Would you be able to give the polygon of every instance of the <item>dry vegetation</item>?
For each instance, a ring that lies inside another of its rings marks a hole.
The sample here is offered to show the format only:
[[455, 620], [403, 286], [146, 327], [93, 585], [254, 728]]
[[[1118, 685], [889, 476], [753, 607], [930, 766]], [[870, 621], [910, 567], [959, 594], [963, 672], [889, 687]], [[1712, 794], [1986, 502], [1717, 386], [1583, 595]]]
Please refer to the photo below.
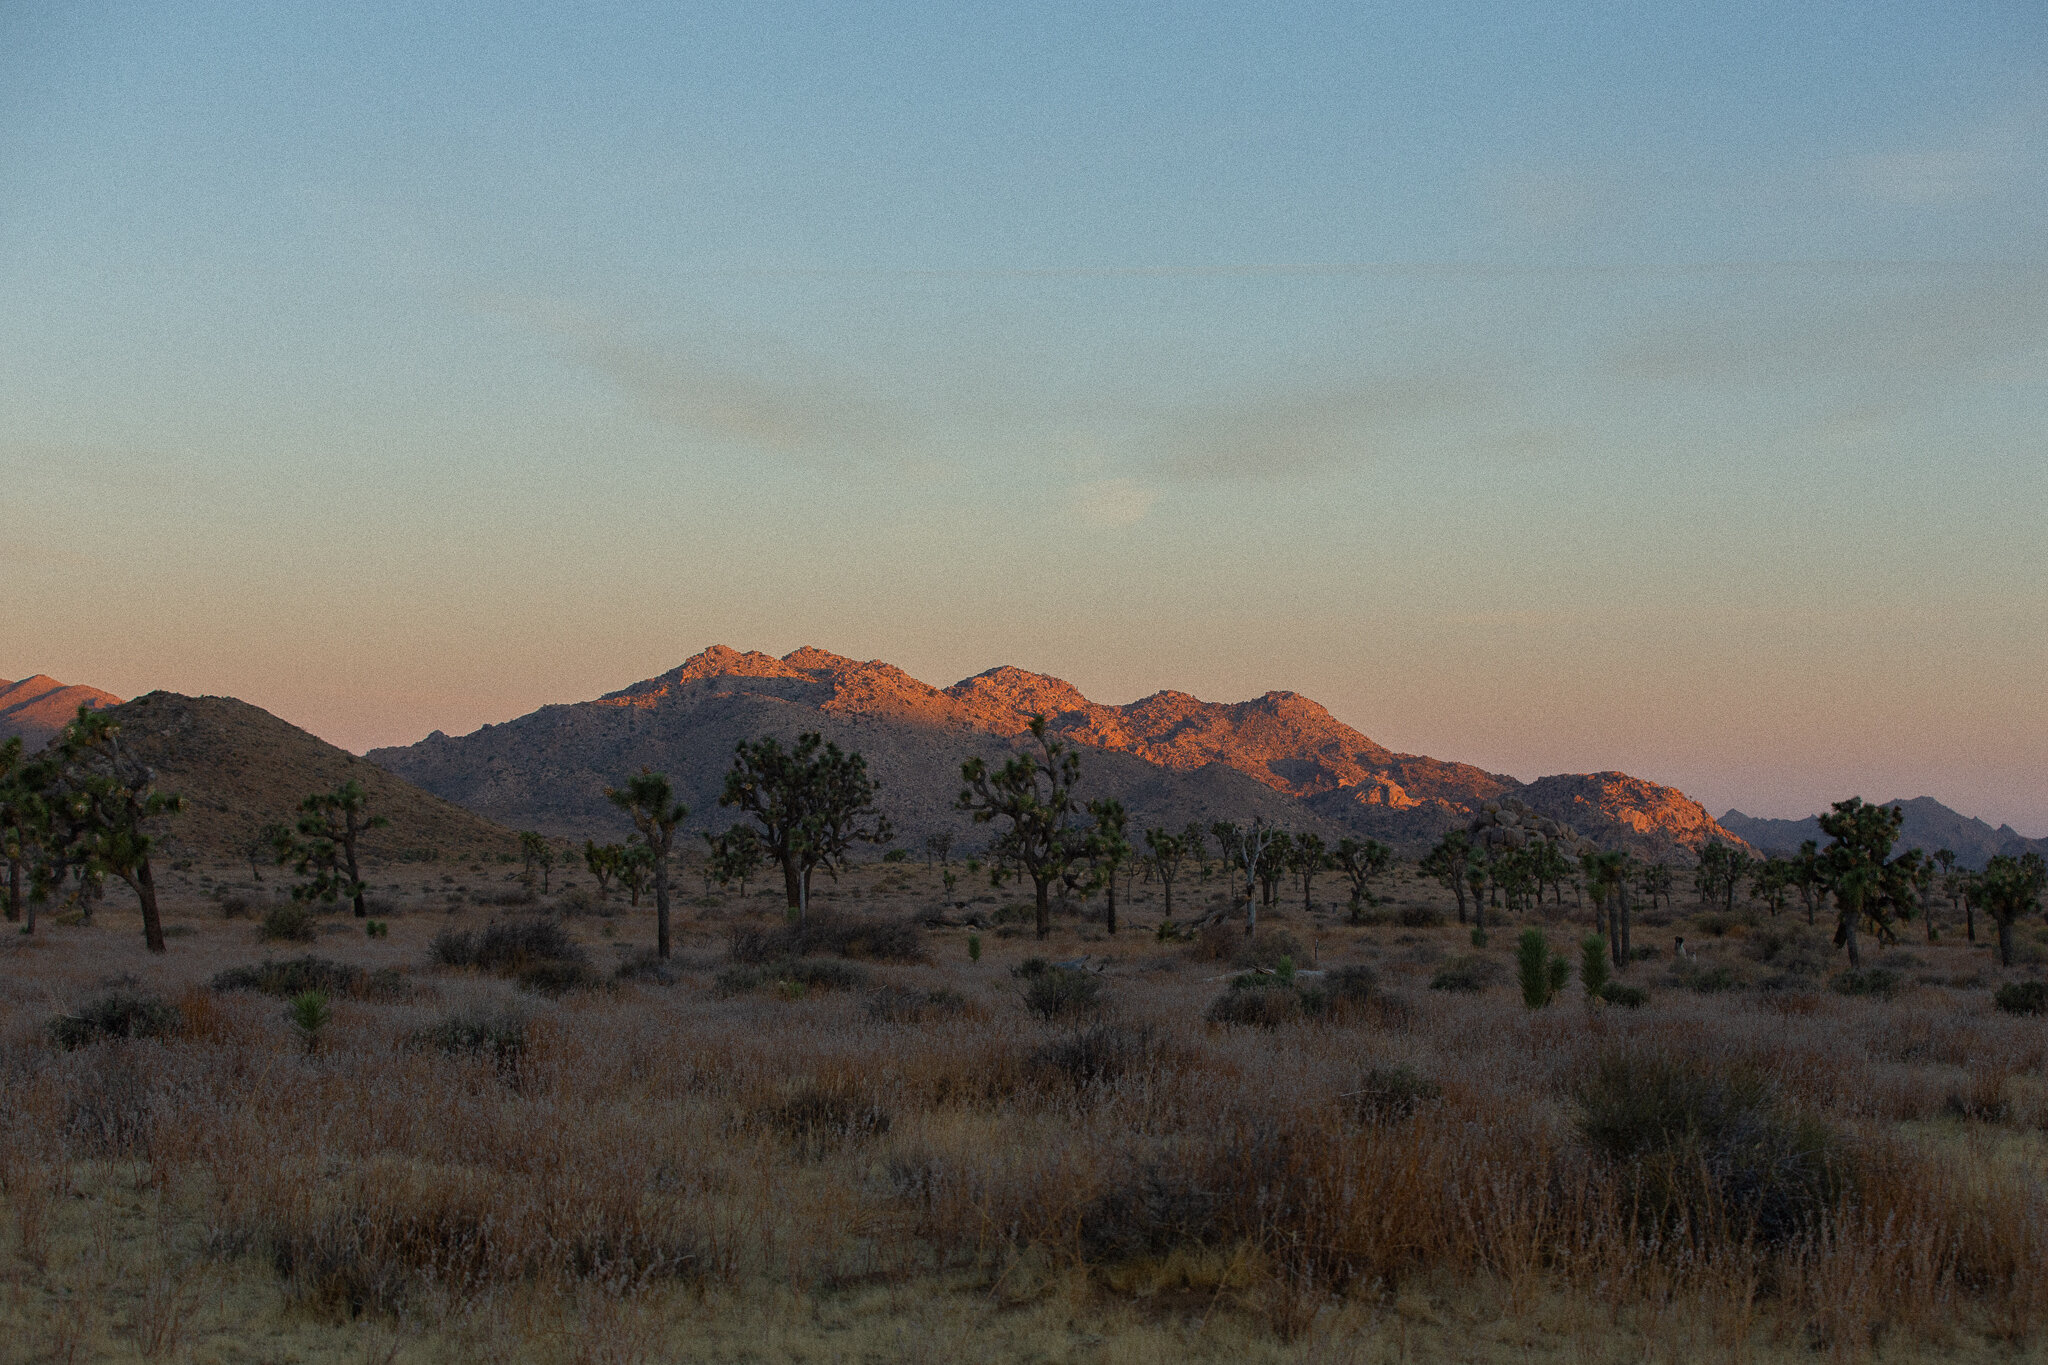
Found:
[[[1242, 939], [1159, 943], [1144, 886], [1115, 941], [1082, 918], [1062, 919], [1049, 945], [1016, 933], [1002, 897], [967, 888], [984, 953], [970, 962], [965, 926], [904, 934], [900, 922], [939, 903], [937, 874], [904, 864], [863, 867], [819, 908], [863, 920], [865, 932], [784, 936], [774, 895], [711, 897], [685, 907], [672, 969], [644, 960], [652, 916], [558, 887], [556, 936], [516, 937], [499, 968], [436, 966], [434, 946], [512, 916], [510, 868], [415, 866], [377, 889], [386, 938], [333, 918], [310, 944], [257, 942], [263, 892], [193, 872], [171, 905], [172, 953], [150, 961], [123, 905], [0, 948], [0, 1360], [1245, 1360], [2009, 1358], [2037, 1350], [2048, 1310], [2044, 1023], [1994, 1010], [1990, 954], [1957, 941], [1892, 949], [1893, 995], [1830, 991], [1827, 958], [1788, 913], [1644, 926], [1637, 937], [1668, 955], [1631, 968], [1648, 1005], [1525, 1009], [1512, 981], [1512, 930], [1475, 949], [1456, 925], [1424, 925], [1437, 893], [1402, 878], [1383, 922], [1366, 928], [1280, 906], [1260, 954], [1329, 972], [1221, 1011]], [[333, 1016], [309, 1043], [278, 993], [327, 985]], [[89, 1006], [111, 995], [161, 998], [176, 1012], [109, 1007], [104, 1020], [149, 1036], [96, 1041]], [[1056, 969], [1018, 976], [1027, 958], [1083, 956], [1099, 984], [1092, 1006]], [[213, 979], [225, 970], [314, 954], [361, 970], [304, 967]], [[1591, 913], [1567, 910], [1545, 929], [1570, 954]], [[1672, 934], [1703, 944], [1702, 961], [1672, 974]]]

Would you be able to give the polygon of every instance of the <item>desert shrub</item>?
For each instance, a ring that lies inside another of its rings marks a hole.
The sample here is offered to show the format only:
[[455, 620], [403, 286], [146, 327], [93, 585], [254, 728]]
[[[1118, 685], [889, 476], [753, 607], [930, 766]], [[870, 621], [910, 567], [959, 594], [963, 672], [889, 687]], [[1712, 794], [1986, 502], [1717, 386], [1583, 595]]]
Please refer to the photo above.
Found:
[[1241, 929], [1232, 921], [1223, 919], [1205, 925], [1195, 932], [1189, 951], [1197, 960], [1225, 962], [1233, 960], [1241, 949], [1244, 937]]
[[1904, 979], [1896, 972], [1884, 967], [1871, 967], [1856, 971], [1847, 971], [1837, 974], [1830, 982], [1831, 988], [1838, 993], [1851, 996], [1875, 997], [1890, 1000], [1904, 987]]
[[491, 1060], [501, 1072], [516, 1069], [527, 1048], [529, 1024], [525, 1017], [511, 1013], [452, 1013], [413, 1034], [409, 1042], [416, 1048], [437, 1050], [453, 1055], [473, 1055]]
[[786, 1137], [803, 1157], [817, 1158], [844, 1146], [866, 1142], [889, 1132], [893, 1117], [872, 1098], [851, 1086], [805, 1083], [779, 1101], [760, 1110], [756, 1116], [761, 1125]]
[[1695, 917], [1692, 922], [1698, 931], [1714, 937], [1725, 937], [1731, 929], [1744, 921], [1725, 912], [1710, 912]]
[[1433, 990], [1477, 992], [1497, 983], [1504, 974], [1501, 965], [1496, 960], [1476, 955], [1467, 955], [1454, 958], [1440, 966], [1432, 976], [1429, 988]]
[[1088, 972], [1066, 967], [1052, 967], [1029, 978], [1023, 992], [1024, 1003], [1032, 1013], [1046, 1019], [1061, 1018], [1089, 1012], [1099, 1007], [1102, 987], [1101, 977]]
[[2037, 1016], [2048, 1012], [2048, 985], [2040, 981], [2011, 982], [2000, 987], [1994, 998], [1995, 1007], [2005, 1013], [2023, 1016]]
[[1693, 959], [1678, 959], [1673, 962], [1667, 978], [1668, 984], [1703, 994], [1714, 994], [1738, 988], [1742, 983], [1741, 977], [1732, 966], [1722, 963], [1709, 964]]
[[1440, 927], [1445, 921], [1443, 915], [1435, 910], [1424, 906], [1407, 906], [1398, 911], [1397, 921], [1401, 927], [1411, 929]]
[[1241, 977], [1209, 1006], [1204, 1016], [1209, 1022], [1228, 1026], [1275, 1027], [1302, 1019], [1306, 1012], [1301, 992], [1272, 978]]
[[790, 959], [827, 955], [866, 960], [919, 964], [928, 960], [921, 928], [912, 920], [870, 920], [816, 912], [809, 916], [772, 929], [756, 925], [735, 925], [730, 934], [729, 955], [735, 963], [758, 965]]
[[253, 903], [247, 896], [239, 894], [224, 894], [219, 899], [222, 918], [233, 919], [249, 916], [253, 908]]
[[606, 984], [605, 978], [584, 959], [549, 958], [530, 961], [516, 971], [515, 978], [520, 988], [550, 995], [560, 995], [576, 989], [592, 989]]
[[919, 1024], [941, 1019], [957, 1017], [969, 1011], [969, 1001], [958, 992], [945, 988], [925, 990], [896, 986], [884, 986], [869, 996], [866, 1013], [873, 1020], [886, 1023]]
[[1752, 1069], [1673, 1057], [1662, 1053], [1615, 1050], [1603, 1055], [1575, 1089], [1580, 1133], [1595, 1152], [1612, 1163], [1637, 1214], [1662, 1227], [1684, 1220], [1697, 1227], [1724, 1220], [1764, 1244], [1782, 1244], [1805, 1233], [1844, 1190], [1849, 1171], [1846, 1149], [1824, 1124], [1789, 1113], [1766, 1076]]
[[258, 938], [263, 941], [287, 941], [310, 942], [317, 937], [317, 923], [312, 910], [303, 902], [284, 902], [267, 909], [257, 927]]
[[1376, 999], [1377, 975], [1371, 967], [1363, 964], [1349, 964], [1329, 969], [1323, 976], [1320, 986], [1313, 989], [1319, 1000], [1317, 1012], [1345, 1019], [1358, 1013]]
[[772, 986], [790, 995], [800, 995], [811, 990], [854, 990], [868, 985], [869, 973], [852, 963], [825, 958], [821, 959], [794, 959], [763, 965], [737, 965], [722, 970], [716, 978], [717, 989], [724, 995], [741, 994]]
[[315, 989], [331, 996], [349, 995], [358, 997], [393, 996], [405, 993], [406, 985], [402, 974], [391, 968], [373, 973], [361, 967], [310, 955], [302, 957], [226, 969], [213, 976], [210, 988], [218, 992], [252, 991], [283, 998]]
[[560, 911], [565, 915], [574, 916], [591, 913], [598, 908], [598, 899], [587, 887], [575, 886], [563, 893], [559, 900]]
[[1179, 1163], [1156, 1158], [1133, 1163], [1084, 1209], [1078, 1226], [1084, 1255], [1099, 1261], [1121, 1261], [1143, 1256], [1161, 1256], [1181, 1246], [1209, 1244], [1223, 1240], [1228, 1230], [1220, 1196], [1208, 1187], [1199, 1172]]
[[495, 921], [479, 931], [442, 930], [429, 945], [429, 960], [436, 965], [454, 967], [472, 966], [499, 974], [513, 974], [531, 962], [546, 960], [579, 961], [585, 954], [556, 921], [545, 917], [534, 916]]
[[885, 863], [903, 863], [909, 860], [910, 854], [907, 849], [898, 848], [886, 851], [883, 855], [881, 861]]
[[537, 899], [531, 888], [515, 887], [486, 891], [471, 891], [471, 899], [479, 904], [502, 908], [512, 908], [533, 905]]
[[636, 982], [666, 986], [675, 985], [680, 979], [680, 973], [672, 963], [661, 958], [654, 951], [642, 949], [627, 958], [615, 969], [614, 980], [621, 982]]
[[1356, 1115], [1362, 1122], [1379, 1123], [1397, 1122], [1412, 1116], [1423, 1105], [1436, 1103], [1443, 1096], [1441, 1087], [1420, 1074], [1411, 1064], [1403, 1062], [1390, 1067], [1372, 1067], [1361, 1078], [1359, 1088], [1344, 1097], [1353, 1100]]
[[1820, 935], [1802, 925], [1792, 924], [1774, 925], [1763, 926], [1747, 937], [1741, 948], [1744, 956], [1774, 968], [1777, 973], [1817, 978], [1824, 974], [1830, 957], [1830, 947]]
[[47, 1026], [52, 1042], [66, 1050], [87, 1046], [111, 1038], [165, 1038], [177, 1032], [182, 1019], [176, 1007], [157, 996], [118, 990], [82, 1005], [72, 1012], [52, 1018]]
[[1043, 1045], [1030, 1058], [1034, 1066], [1056, 1074], [1080, 1089], [1111, 1083], [1128, 1073], [1142, 1068], [1158, 1049], [1150, 1027], [1100, 1022]]
[[1249, 942], [1239, 939], [1239, 950], [1234, 957], [1234, 966], [1276, 968], [1284, 959], [1298, 964], [1308, 960], [1308, 950], [1295, 935], [1283, 929], [1267, 929], [1259, 931]]
[[1599, 993], [1601, 999], [1613, 1005], [1629, 1008], [1640, 1008], [1648, 1002], [1648, 992], [1642, 988], [1620, 981], [1610, 980], [1603, 985]]

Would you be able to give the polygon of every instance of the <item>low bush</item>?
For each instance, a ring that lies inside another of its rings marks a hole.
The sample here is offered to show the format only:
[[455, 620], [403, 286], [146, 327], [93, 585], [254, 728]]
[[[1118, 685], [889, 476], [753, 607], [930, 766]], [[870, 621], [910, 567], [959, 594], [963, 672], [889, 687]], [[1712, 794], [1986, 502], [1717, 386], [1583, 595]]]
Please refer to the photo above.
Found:
[[74, 1049], [117, 1038], [159, 1038], [171, 1036], [181, 1027], [181, 1015], [175, 1006], [155, 995], [118, 991], [86, 1003], [70, 1013], [52, 1018], [47, 1025], [52, 1042], [64, 1050]]
[[1308, 962], [1309, 951], [1296, 936], [1284, 929], [1265, 929], [1248, 941], [1239, 938], [1239, 950], [1234, 957], [1234, 965], [1244, 968], [1258, 967], [1275, 968], [1284, 960], [1297, 964]]
[[1034, 1014], [1045, 1019], [1062, 1018], [1089, 1012], [1099, 1007], [1103, 980], [1098, 975], [1081, 970], [1064, 967], [1052, 967], [1028, 978], [1023, 994], [1024, 1004]]
[[584, 959], [551, 958], [529, 961], [514, 974], [518, 985], [523, 989], [549, 995], [560, 995], [576, 989], [593, 989], [607, 984], [605, 978]]
[[222, 970], [211, 979], [211, 988], [218, 992], [252, 991], [283, 998], [315, 989], [331, 996], [390, 997], [405, 994], [406, 984], [403, 974], [392, 968], [373, 973], [364, 968], [311, 955], [292, 959], [276, 960]]
[[825, 955], [865, 960], [918, 964], [929, 960], [921, 928], [912, 920], [869, 920], [833, 914], [815, 913], [772, 929], [756, 925], [737, 925], [731, 930], [729, 955], [735, 963], [758, 964]]
[[1873, 997], [1888, 1000], [1896, 996], [1905, 984], [1904, 979], [1896, 972], [1884, 967], [1872, 967], [1859, 970], [1846, 971], [1836, 975], [1830, 982], [1831, 988], [1838, 993], [1851, 996]]
[[1420, 1074], [1411, 1064], [1403, 1062], [1390, 1067], [1373, 1067], [1362, 1075], [1359, 1088], [1344, 1097], [1354, 1101], [1354, 1111], [1361, 1122], [1378, 1123], [1396, 1122], [1409, 1118], [1423, 1105], [1436, 1103], [1443, 1096], [1441, 1087]]
[[884, 986], [870, 996], [867, 1003], [867, 1013], [870, 1019], [883, 1023], [919, 1024], [963, 1015], [970, 1011], [969, 1001], [958, 992], [943, 987], [927, 990], [897, 986]]
[[1601, 999], [1612, 1005], [1628, 1008], [1640, 1008], [1648, 1002], [1648, 992], [1642, 988], [1624, 982], [1610, 980], [1603, 985], [1599, 993]]
[[672, 962], [661, 958], [654, 951], [642, 949], [627, 958], [615, 969], [614, 980], [621, 982], [636, 982], [671, 987], [680, 980], [680, 973]]
[[1124, 1075], [1142, 1068], [1158, 1051], [1156, 1039], [1150, 1027], [1101, 1022], [1041, 1046], [1030, 1058], [1034, 1066], [1058, 1075], [1080, 1090], [1113, 1082]]
[[1745, 957], [1772, 967], [1777, 973], [1818, 978], [1825, 973], [1831, 953], [1831, 947], [1822, 936], [1801, 924], [1775, 924], [1761, 927], [1743, 941], [1742, 952]]
[[303, 902], [292, 901], [278, 904], [267, 910], [257, 926], [258, 938], [263, 941], [285, 941], [312, 942], [317, 936], [317, 922], [312, 910]]
[[1722, 963], [1709, 964], [1693, 959], [1678, 959], [1673, 962], [1667, 978], [1668, 984], [1703, 994], [1714, 994], [1738, 988], [1742, 985], [1742, 977], [1732, 966]]
[[1414, 929], [1439, 927], [1445, 922], [1442, 914], [1430, 908], [1422, 906], [1407, 906], [1398, 911], [1396, 918], [1399, 925], [1404, 928]]
[[2038, 1016], [2048, 1012], [2048, 985], [2040, 981], [2011, 982], [2000, 987], [1994, 998], [1995, 1007], [2005, 1013], [2022, 1016]]
[[1222, 1199], [1200, 1172], [1176, 1162], [1156, 1158], [1136, 1162], [1083, 1209], [1078, 1228], [1083, 1254], [1096, 1261], [1119, 1262], [1145, 1256], [1161, 1257], [1180, 1247], [1208, 1245], [1225, 1240], [1229, 1230]]
[[757, 1112], [759, 1124], [789, 1139], [800, 1155], [814, 1159], [845, 1146], [866, 1142], [889, 1132], [893, 1117], [872, 1098], [852, 1086], [808, 1083], [799, 1086], [787, 1097]]
[[1501, 964], [1493, 959], [1476, 955], [1467, 955], [1451, 959], [1438, 968], [1431, 978], [1430, 990], [1479, 992], [1499, 982], [1504, 974]]
[[1581, 1135], [1595, 1152], [1613, 1164], [1638, 1215], [1654, 1226], [1712, 1226], [1722, 1221], [1764, 1245], [1781, 1245], [1811, 1231], [1822, 1213], [1845, 1191], [1850, 1169], [1844, 1145], [1822, 1123], [1790, 1113], [1765, 1075], [1748, 1068], [1619, 1049], [1603, 1055], [1575, 1089]]
[[452, 1013], [413, 1034], [410, 1041], [415, 1048], [434, 1049], [453, 1055], [472, 1055], [489, 1059], [502, 1072], [516, 1069], [528, 1046], [528, 1022], [524, 1016], [510, 1013]]
[[1271, 1028], [1301, 1020], [1307, 1013], [1301, 991], [1270, 977], [1239, 977], [1229, 990], [1212, 1002], [1205, 1014], [1207, 1021], [1219, 1025]]
[[717, 975], [716, 984], [720, 993], [728, 995], [748, 993], [766, 987], [775, 987], [785, 995], [800, 996], [812, 990], [850, 990], [866, 987], [870, 974], [853, 964], [828, 958], [817, 959], [794, 959], [764, 965], [738, 965], [726, 968]]
[[230, 919], [245, 917], [252, 913], [253, 903], [247, 896], [239, 894], [224, 894], [219, 899], [220, 910], [223, 918]]

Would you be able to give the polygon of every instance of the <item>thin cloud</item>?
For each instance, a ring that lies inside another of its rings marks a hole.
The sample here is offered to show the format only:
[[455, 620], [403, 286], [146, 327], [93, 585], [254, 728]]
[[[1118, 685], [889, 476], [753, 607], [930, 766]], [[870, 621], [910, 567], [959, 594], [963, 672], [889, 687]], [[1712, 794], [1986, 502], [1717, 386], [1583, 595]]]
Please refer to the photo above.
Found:
[[1086, 483], [1074, 490], [1072, 503], [1075, 514], [1084, 525], [1097, 528], [1117, 528], [1135, 524], [1147, 516], [1159, 496], [1156, 491], [1128, 478], [1117, 478]]
[[743, 447], [809, 464], [843, 460], [919, 466], [931, 461], [933, 445], [919, 420], [905, 409], [832, 378], [816, 361], [757, 343], [729, 343], [714, 354], [706, 343], [649, 340], [605, 320], [502, 295], [477, 298], [480, 307], [513, 317], [556, 340], [570, 358], [605, 379], [647, 417], [701, 441]]
[[1994, 198], [2044, 167], [2043, 143], [2048, 140], [2048, 102], [2035, 100], [2002, 109], [1972, 125], [1906, 146], [1850, 158], [1844, 163], [1842, 175], [1851, 191], [1870, 201], [1908, 207], [1924, 207]]
[[1407, 428], [1446, 411], [1484, 405], [1488, 393], [1475, 381], [1445, 375], [1299, 389], [1250, 397], [1237, 403], [1192, 408], [1158, 425], [1147, 439], [1151, 468], [1161, 477], [1182, 481], [1241, 479], [1273, 480], [1312, 477], [1383, 453]]

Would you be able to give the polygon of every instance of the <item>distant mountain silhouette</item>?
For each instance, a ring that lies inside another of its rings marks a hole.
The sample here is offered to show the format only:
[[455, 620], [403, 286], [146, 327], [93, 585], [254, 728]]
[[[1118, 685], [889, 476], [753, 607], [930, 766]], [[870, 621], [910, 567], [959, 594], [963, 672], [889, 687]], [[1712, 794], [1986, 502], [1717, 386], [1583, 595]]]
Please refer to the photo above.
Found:
[[[1947, 847], [1956, 854], [1961, 865], [1980, 871], [1992, 856], [2003, 853], [2016, 856], [2032, 850], [2048, 857], [2048, 839], [2028, 839], [2007, 826], [1993, 827], [1980, 819], [1963, 816], [1934, 798], [1924, 796], [1907, 800], [1891, 800], [1880, 804], [1904, 808], [1900, 848], [1918, 847], [1928, 852]], [[1830, 840], [1820, 832], [1817, 815], [1798, 820], [1752, 817], [1731, 809], [1719, 822], [1765, 852], [1784, 855], [1796, 852], [1802, 840], [1813, 839], [1825, 848]]]
[[376, 750], [365, 756], [430, 791], [503, 823], [571, 835], [624, 829], [602, 790], [643, 765], [670, 773], [699, 828], [722, 828], [732, 817], [715, 802], [739, 739], [812, 730], [866, 755], [883, 788], [883, 801], [906, 834], [962, 825], [951, 807], [964, 757], [1006, 753], [1039, 713], [1053, 732], [1091, 747], [1084, 769], [1084, 796], [1119, 796], [1142, 825], [1245, 819], [1257, 814], [1294, 827], [1370, 833], [1412, 848], [1467, 820], [1484, 802], [1511, 795], [1601, 841], [1657, 857], [1676, 857], [1710, 837], [1738, 841], [1681, 792], [1618, 773], [1546, 778], [1530, 785], [1465, 764], [1391, 752], [1298, 694], [1276, 691], [1243, 703], [1211, 703], [1168, 690], [1121, 707], [1092, 702], [1064, 680], [1011, 667], [995, 668], [939, 690], [881, 661], [857, 661], [806, 646], [782, 658], [715, 645], [668, 672], [588, 702], [553, 706], [455, 739], [438, 732], [417, 744]]
[[232, 698], [187, 696], [158, 691], [115, 707], [124, 743], [156, 772], [159, 789], [184, 796], [186, 812], [163, 821], [168, 851], [240, 861], [249, 842], [267, 822], [291, 822], [303, 797], [356, 779], [367, 790], [371, 811], [389, 817], [391, 826], [365, 835], [364, 851], [374, 865], [430, 849], [443, 859], [515, 851], [515, 835], [259, 708]]
[[122, 700], [113, 694], [85, 685], [67, 685], [45, 675], [39, 674], [18, 682], [0, 682], [0, 741], [19, 735], [28, 751], [40, 749], [66, 724], [75, 718], [81, 704], [96, 709], [119, 705]]

